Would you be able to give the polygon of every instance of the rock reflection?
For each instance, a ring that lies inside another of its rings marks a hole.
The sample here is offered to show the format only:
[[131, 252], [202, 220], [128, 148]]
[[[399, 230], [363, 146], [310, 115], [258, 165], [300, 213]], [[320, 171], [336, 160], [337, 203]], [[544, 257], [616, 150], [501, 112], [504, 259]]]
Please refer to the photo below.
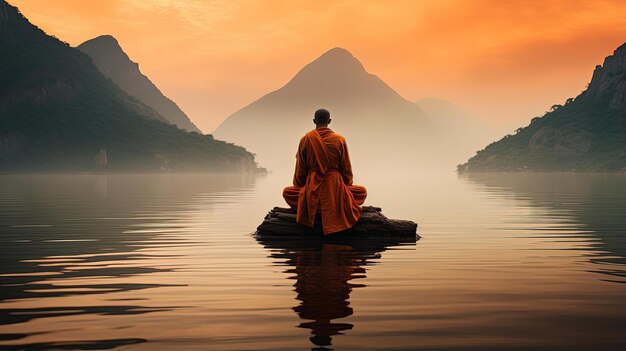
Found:
[[314, 349], [325, 350], [332, 345], [332, 338], [354, 327], [352, 323], [336, 321], [351, 316], [354, 312], [349, 300], [352, 289], [367, 287], [362, 283], [356, 283], [355, 279], [366, 279], [366, 266], [375, 264], [381, 257], [381, 253], [392, 246], [405, 245], [415, 246], [416, 238], [405, 238], [401, 239], [379, 238], [370, 239], [362, 238], [316, 238], [292, 236], [288, 237], [257, 235], [257, 240], [266, 248], [271, 250], [271, 257], [277, 259], [276, 264], [290, 266], [284, 272], [290, 275], [288, 279], [295, 279], [294, 289], [299, 305], [292, 308], [304, 322], [300, 323], [297, 327], [311, 329], [310, 341], [315, 345]]

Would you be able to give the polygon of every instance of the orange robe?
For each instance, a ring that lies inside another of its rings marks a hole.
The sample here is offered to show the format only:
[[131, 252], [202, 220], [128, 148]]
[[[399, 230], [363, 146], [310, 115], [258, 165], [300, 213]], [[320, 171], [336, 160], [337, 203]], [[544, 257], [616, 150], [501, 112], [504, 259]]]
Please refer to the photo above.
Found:
[[327, 127], [321, 127], [309, 132], [301, 139], [296, 157], [296, 167], [292, 186], [286, 187], [283, 192], [283, 196], [290, 207], [297, 210], [297, 222], [313, 228], [317, 212], [321, 214], [322, 228], [325, 235], [348, 229], [357, 222], [361, 214], [361, 206], [364, 202], [366, 197], [366, 189], [362, 186], [353, 185], [353, 176], [346, 142], [344, 138]]

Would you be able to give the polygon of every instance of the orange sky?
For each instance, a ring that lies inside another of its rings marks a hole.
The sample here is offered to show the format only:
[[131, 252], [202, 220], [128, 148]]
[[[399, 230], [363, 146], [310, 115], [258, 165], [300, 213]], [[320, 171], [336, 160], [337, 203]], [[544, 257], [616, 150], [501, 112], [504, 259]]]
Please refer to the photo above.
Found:
[[473, 116], [487, 120], [497, 129], [511, 131], [552, 106], [578, 94], [589, 81], [593, 68], [622, 43], [626, 42], [626, 0], [606, 1], [478, 1], [431, 0], [397, 1], [345, 1], [163, 0], [8, 0], [36, 25], [74, 46], [101, 33], [114, 35], [128, 54], [163, 92], [177, 103], [203, 131], [210, 132], [228, 115], [263, 95], [282, 86], [304, 65], [332, 47], [340, 46], [351, 51], [371, 73], [376, 74], [410, 101], [429, 96], [446, 98], [466, 108]]

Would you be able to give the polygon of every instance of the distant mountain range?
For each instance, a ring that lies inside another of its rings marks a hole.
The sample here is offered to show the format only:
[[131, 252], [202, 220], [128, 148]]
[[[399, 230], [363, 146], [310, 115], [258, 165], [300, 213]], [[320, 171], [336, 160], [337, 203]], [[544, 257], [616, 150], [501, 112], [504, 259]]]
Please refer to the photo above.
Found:
[[466, 163], [458, 166], [458, 172], [516, 171], [626, 171], [626, 44], [622, 44], [611, 56], [606, 57], [603, 65], [596, 66], [590, 84], [577, 98], [568, 99], [563, 105], [554, 105], [544, 116], [533, 118], [528, 126], [518, 129], [514, 135], [509, 135], [479, 151]]
[[102, 74], [113, 81], [116, 85], [130, 95], [136, 98], [146, 105], [152, 108], [168, 122], [188, 131], [200, 132], [200, 130], [194, 125], [183, 111], [171, 100], [164, 95], [139, 69], [139, 65], [131, 60], [121, 47], [118, 42], [113, 36], [107, 35], [103, 35], [87, 41], [75, 47], [90, 56], [93, 62]]
[[464, 144], [458, 140], [447, 146], [448, 135], [439, 127], [435, 116], [428, 116], [418, 105], [407, 100], [401, 96], [378, 77], [367, 72], [359, 60], [344, 48], [334, 48], [325, 53], [299, 71], [285, 86], [264, 96], [228, 117], [213, 133], [216, 137], [242, 145], [256, 153], [260, 162], [272, 169], [291, 168], [299, 139], [304, 133], [314, 128], [312, 121], [314, 111], [319, 108], [325, 108], [331, 111], [332, 122], [330, 127], [347, 138], [354, 166], [398, 170], [409, 168], [440, 167], [451, 169], [464, 155]]
[[258, 170], [253, 155], [241, 147], [215, 140], [212, 136], [187, 132], [167, 123], [167, 119], [135, 97], [128, 94], [102, 75], [87, 55], [48, 35], [32, 24], [14, 7], [0, 0], [0, 122], [0, 171], [47, 170], [80, 171], [101, 170], [205, 170], [254, 172]]

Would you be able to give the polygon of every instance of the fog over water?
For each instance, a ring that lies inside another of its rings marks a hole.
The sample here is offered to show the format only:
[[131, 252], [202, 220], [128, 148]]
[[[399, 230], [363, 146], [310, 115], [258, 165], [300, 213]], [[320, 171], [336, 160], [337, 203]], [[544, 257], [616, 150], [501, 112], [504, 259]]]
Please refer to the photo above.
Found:
[[390, 172], [367, 170], [357, 167], [356, 182], [368, 186], [368, 204], [382, 207], [386, 216], [418, 221], [421, 239], [415, 243], [396, 243], [358, 247], [265, 241], [251, 235], [269, 208], [283, 204], [280, 192], [291, 180], [290, 172], [276, 172], [260, 177], [196, 174], [126, 175], [0, 175], [0, 345], [3, 350], [98, 349], [121, 347], [131, 350], [211, 349], [232, 350], [308, 349], [322, 345], [339, 350], [386, 349], [501, 349], [532, 350], [623, 349], [626, 344], [622, 331], [626, 321], [626, 199], [626, 176], [617, 174], [476, 174], [461, 177], [451, 172]]
[[[434, 1], [320, 3], [229, 1], [127, 1], [69, 2], [0, 0], [0, 307], [0, 350], [310, 350], [547, 351], [626, 350], [626, 46], [623, 42], [626, 4], [613, 0], [581, 6], [510, 4], [466, 2], [460, 6]], [[326, 149], [310, 137], [303, 173], [314, 170], [330, 175], [321, 183], [308, 179], [324, 204], [324, 230], [330, 232], [359, 212], [333, 209], [331, 204], [350, 203], [343, 191], [351, 190], [360, 205], [364, 188], [341, 188], [341, 178], [349, 179], [346, 153], [349, 149], [355, 184], [367, 187], [365, 205], [379, 207], [388, 218], [418, 222], [418, 236], [413, 223], [385, 221], [378, 209], [365, 209], [359, 236], [348, 233], [327, 237], [257, 234], [256, 230], [270, 210], [267, 227], [289, 228], [280, 220], [297, 217], [284, 209], [283, 188], [291, 185], [299, 140], [310, 130], [329, 121], [314, 112], [322, 108], [330, 111], [330, 128], [347, 140], [333, 135], [332, 159], [322, 163]], [[582, 171], [578, 173], [471, 173], [485, 171]], [[334, 222], [325, 216], [333, 211], [345, 215]], [[588, 170], [616, 173], [581, 173]]]

